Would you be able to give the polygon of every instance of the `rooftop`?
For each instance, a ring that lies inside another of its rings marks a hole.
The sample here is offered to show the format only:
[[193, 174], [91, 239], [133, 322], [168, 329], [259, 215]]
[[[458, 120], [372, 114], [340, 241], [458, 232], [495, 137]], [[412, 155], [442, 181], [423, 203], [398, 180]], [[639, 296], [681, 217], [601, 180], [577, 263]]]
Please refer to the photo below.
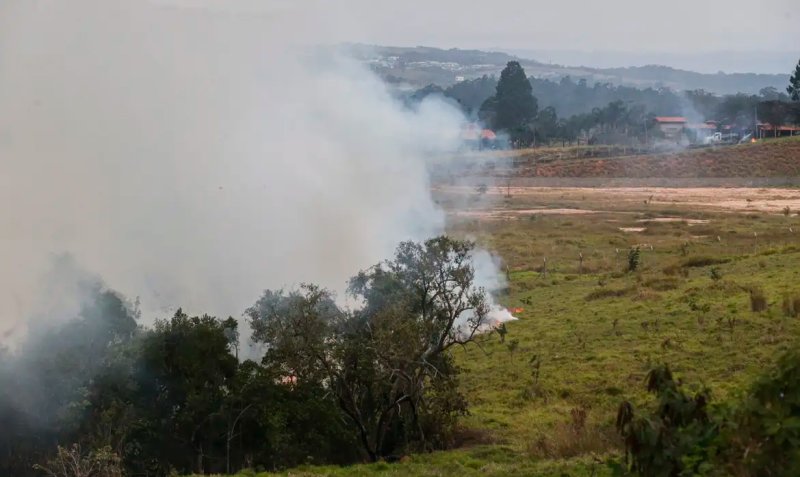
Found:
[[676, 117], [664, 116], [662, 117], [657, 117], [655, 118], [656, 122], [663, 123], [686, 123], [687, 119], [683, 117]]

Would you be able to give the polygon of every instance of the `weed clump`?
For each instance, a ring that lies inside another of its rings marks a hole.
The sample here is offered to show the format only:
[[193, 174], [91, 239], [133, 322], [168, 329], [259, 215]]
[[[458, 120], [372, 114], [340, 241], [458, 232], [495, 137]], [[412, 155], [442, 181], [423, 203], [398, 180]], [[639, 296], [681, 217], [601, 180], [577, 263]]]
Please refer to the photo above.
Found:
[[643, 282], [643, 285], [646, 287], [656, 291], [668, 291], [676, 289], [679, 287], [680, 283], [679, 279], [673, 278], [652, 278]]
[[632, 293], [633, 289], [629, 287], [627, 288], [618, 289], [604, 288], [595, 290], [588, 294], [585, 299], [588, 301], [591, 301], [609, 298], [617, 298], [625, 296]]
[[689, 276], [689, 270], [679, 264], [674, 264], [664, 267], [662, 271], [664, 274], [671, 277], [672, 276], [679, 275], [685, 278]]
[[639, 301], [648, 301], [657, 300], [661, 299], [661, 295], [659, 295], [656, 291], [646, 288], [638, 288], [635, 299]]
[[754, 312], [762, 312], [766, 310], [768, 306], [767, 299], [763, 289], [754, 286], [748, 289], [750, 300], [751, 310]]
[[712, 265], [718, 265], [728, 263], [731, 259], [724, 258], [704, 256], [698, 256], [696, 257], [692, 257], [683, 261], [681, 264], [682, 267], [687, 268], [700, 268]]
[[795, 318], [800, 316], [800, 294], [786, 294], [783, 299], [782, 308], [783, 311], [786, 316]]
[[586, 409], [582, 407], [577, 407], [570, 410], [570, 421], [559, 423], [546, 435], [540, 437], [528, 447], [528, 452], [532, 457], [543, 458], [569, 458], [589, 454], [604, 454], [618, 447], [620, 441], [611, 430], [587, 423], [588, 414]]

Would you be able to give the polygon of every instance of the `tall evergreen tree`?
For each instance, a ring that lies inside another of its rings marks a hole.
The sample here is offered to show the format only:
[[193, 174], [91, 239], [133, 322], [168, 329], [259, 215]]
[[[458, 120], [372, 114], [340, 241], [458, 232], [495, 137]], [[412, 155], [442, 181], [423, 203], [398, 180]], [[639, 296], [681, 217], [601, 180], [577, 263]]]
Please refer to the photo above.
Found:
[[538, 111], [538, 101], [532, 94], [532, 87], [521, 65], [515, 61], [510, 61], [502, 72], [497, 87], [495, 96], [487, 100], [481, 108], [495, 129], [508, 131], [513, 134], [527, 128], [528, 124], [536, 118]]
[[794, 72], [794, 74], [790, 78], [790, 83], [787, 88], [787, 92], [790, 96], [793, 101], [800, 101], [800, 60], [799, 60]]

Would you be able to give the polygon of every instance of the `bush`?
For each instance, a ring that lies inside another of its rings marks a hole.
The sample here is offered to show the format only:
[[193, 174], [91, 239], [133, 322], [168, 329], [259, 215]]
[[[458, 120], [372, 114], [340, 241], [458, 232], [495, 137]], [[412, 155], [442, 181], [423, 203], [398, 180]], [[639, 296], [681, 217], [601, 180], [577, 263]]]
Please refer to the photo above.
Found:
[[634, 247], [629, 250], [628, 255], [628, 272], [634, 272], [638, 269], [640, 264], [641, 252], [639, 247]]
[[588, 454], [605, 454], [617, 448], [620, 443], [618, 437], [614, 435], [613, 430], [587, 423], [588, 415], [586, 409], [579, 407], [570, 410], [570, 421], [557, 423], [552, 431], [545, 436], [541, 436], [528, 447], [528, 452], [532, 457], [558, 459], [575, 457]]
[[78, 444], [74, 444], [68, 448], [58, 446], [56, 455], [44, 465], [37, 465], [33, 467], [50, 477], [123, 477], [121, 459], [108, 447], [84, 454]]
[[730, 405], [709, 406], [710, 394], [704, 390], [691, 396], [673, 376], [667, 366], [656, 368], [648, 374], [647, 389], [657, 397], [656, 410], [638, 413], [630, 402], [624, 402], [620, 405], [617, 418], [617, 428], [624, 440], [626, 455], [624, 464], [617, 466], [618, 475], [635, 475], [651, 477], [666, 477], [695, 475], [712, 476], [792, 477], [800, 475], [800, 452], [797, 444], [800, 440], [800, 354], [795, 347], [779, 359], [777, 366], [758, 378], [740, 402]]
[[668, 477], [683, 475], [697, 475], [689, 464], [697, 461], [708, 438], [714, 430], [714, 426], [709, 423], [707, 408], [709, 397], [708, 391], [703, 390], [694, 395], [687, 394], [680, 386], [679, 382], [674, 379], [668, 366], [664, 365], [648, 372], [646, 383], [647, 390], [656, 396], [658, 403], [654, 412], [645, 416], [637, 415], [633, 404], [626, 401], [621, 404], [618, 411], [616, 422], [617, 429], [624, 441], [626, 452], [626, 461], [632, 474], [641, 476]]
[[738, 475], [788, 477], [800, 476], [800, 454], [797, 444], [800, 440], [800, 381], [800, 356], [796, 347], [778, 359], [778, 364], [758, 379], [750, 390], [746, 399], [738, 405], [727, 419], [731, 424], [719, 426], [722, 431], [716, 446], [722, 453], [717, 458], [717, 466], [728, 471], [725, 475]]
[[754, 312], [762, 312], [766, 310], [768, 306], [766, 295], [765, 295], [763, 290], [759, 287], [752, 287], [748, 290], [749, 294], [751, 309]]

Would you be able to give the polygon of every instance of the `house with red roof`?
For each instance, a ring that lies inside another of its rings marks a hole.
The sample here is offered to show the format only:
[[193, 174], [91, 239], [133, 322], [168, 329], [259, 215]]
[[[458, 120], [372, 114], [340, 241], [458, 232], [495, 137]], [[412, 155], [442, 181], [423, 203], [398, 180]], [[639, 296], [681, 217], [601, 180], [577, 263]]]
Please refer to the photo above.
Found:
[[676, 140], [680, 139], [681, 134], [688, 122], [685, 117], [671, 116], [660, 116], [655, 118], [655, 124], [657, 129], [662, 132], [667, 139], [672, 139]]

